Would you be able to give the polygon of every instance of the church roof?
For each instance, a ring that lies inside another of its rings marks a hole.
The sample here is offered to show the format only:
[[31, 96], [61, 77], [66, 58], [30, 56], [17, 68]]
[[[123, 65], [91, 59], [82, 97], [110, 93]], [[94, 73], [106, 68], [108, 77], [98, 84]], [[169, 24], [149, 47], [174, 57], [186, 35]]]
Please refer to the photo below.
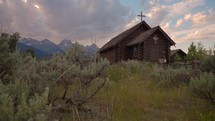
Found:
[[131, 32], [133, 32], [141, 26], [144, 25], [149, 29], [151, 29], [151, 27], [144, 21], [141, 22], [133, 27], [123, 32], [117, 36], [112, 39], [102, 47], [99, 51], [100, 52], [106, 50], [115, 46], [116, 45], [131, 34], [133, 33]]
[[157, 26], [144, 32], [139, 35], [127, 44], [127, 46], [130, 46], [141, 43], [147, 39], [149, 37], [155, 32], [158, 30], [169, 40], [172, 45], [175, 45], [175, 42], [159, 27], [161, 26]]

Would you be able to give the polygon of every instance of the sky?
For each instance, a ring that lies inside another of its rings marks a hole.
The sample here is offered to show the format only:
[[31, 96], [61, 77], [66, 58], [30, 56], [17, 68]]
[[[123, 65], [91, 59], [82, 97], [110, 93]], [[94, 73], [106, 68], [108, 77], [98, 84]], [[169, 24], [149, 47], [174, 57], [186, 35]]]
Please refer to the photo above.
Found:
[[136, 16], [142, 11], [145, 16], [144, 20], [152, 27], [159, 26], [176, 42], [176, 46], [172, 49], [180, 48], [187, 52], [187, 49], [191, 42], [201, 42], [206, 48], [213, 47], [215, 43], [215, 0], [0, 0], [0, 31], [19, 32], [22, 37], [29, 37], [40, 40], [49, 39], [57, 44], [64, 39], [68, 39], [72, 41], [76, 41], [82, 44], [87, 45], [95, 43], [100, 47], [107, 43], [112, 38], [140, 22], [140, 18]]

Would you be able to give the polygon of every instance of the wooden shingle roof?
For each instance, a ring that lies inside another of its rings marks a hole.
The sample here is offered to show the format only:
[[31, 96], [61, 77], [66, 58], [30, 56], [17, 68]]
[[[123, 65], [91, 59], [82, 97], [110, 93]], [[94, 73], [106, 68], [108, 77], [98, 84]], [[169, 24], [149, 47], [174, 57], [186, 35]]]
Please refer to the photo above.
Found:
[[131, 34], [133, 33], [131, 32], [133, 32], [141, 26], [144, 25], [149, 29], [151, 29], [151, 27], [144, 21], [141, 22], [133, 27], [123, 32], [117, 36], [112, 39], [102, 47], [99, 51], [100, 52], [104, 51], [115, 46], [120, 42]]
[[126, 45], [129, 46], [130, 46], [142, 43], [144, 41], [149, 37], [155, 32], [158, 30], [167, 38], [172, 45], [175, 45], [175, 42], [159, 27], [161, 26], [157, 26], [144, 32], [139, 35]]

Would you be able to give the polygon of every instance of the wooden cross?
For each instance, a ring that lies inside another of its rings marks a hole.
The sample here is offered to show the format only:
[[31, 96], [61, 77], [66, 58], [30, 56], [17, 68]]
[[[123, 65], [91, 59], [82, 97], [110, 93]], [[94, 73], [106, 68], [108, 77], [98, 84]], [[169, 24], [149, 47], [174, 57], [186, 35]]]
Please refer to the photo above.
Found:
[[156, 34], [153, 38], [153, 40], [157, 41], [159, 39]]
[[154, 44], [157, 44], [158, 43], [158, 39], [159, 39], [156, 34], [153, 38], [154, 42]]
[[141, 23], [143, 21], [143, 17], [147, 17], [144, 15], [143, 16], [142, 10], [140, 15], [136, 15], [140, 17], [141, 17]]

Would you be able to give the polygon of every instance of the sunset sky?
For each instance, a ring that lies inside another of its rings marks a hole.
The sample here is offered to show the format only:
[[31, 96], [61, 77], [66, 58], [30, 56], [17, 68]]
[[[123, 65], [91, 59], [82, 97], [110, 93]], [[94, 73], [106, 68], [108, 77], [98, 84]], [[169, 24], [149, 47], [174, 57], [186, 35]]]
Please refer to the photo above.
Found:
[[56, 43], [58, 43], [63, 39], [69, 39], [72, 41], [77, 41], [83, 44], [92, 44], [94, 41], [100, 47], [112, 38], [127, 29], [141, 21], [137, 16], [142, 11], [146, 16], [145, 21], [152, 27], [160, 25], [163, 29], [176, 43], [176, 48], [181, 48], [186, 51], [191, 42], [197, 42], [201, 41], [206, 47], [213, 47], [215, 40], [215, 0], [0, 0], [0, 26], [3, 31], [19, 31], [22, 37], [29, 37], [41, 40], [46, 38], [51, 40]]

